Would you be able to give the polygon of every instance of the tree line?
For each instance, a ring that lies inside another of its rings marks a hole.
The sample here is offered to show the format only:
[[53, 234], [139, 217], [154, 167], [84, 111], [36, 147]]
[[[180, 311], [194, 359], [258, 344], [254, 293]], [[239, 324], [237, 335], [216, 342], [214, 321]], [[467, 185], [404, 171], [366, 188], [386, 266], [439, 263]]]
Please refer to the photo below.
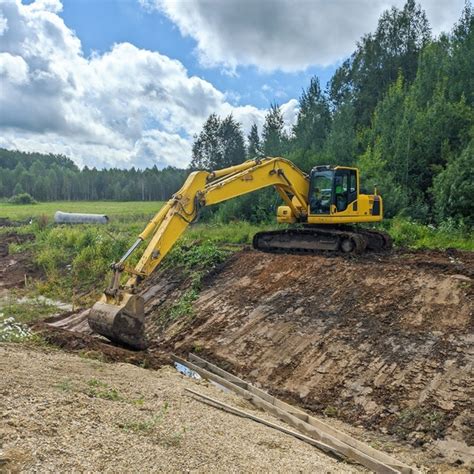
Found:
[[[451, 31], [434, 39], [425, 12], [412, 0], [408, 0], [401, 9], [392, 8], [381, 15], [375, 32], [364, 36], [353, 53], [336, 71], [324, 91], [315, 76], [299, 98], [299, 111], [296, 123], [290, 132], [285, 131], [282, 113], [276, 103], [269, 108], [260, 137], [256, 124], [252, 128], [245, 147], [241, 126], [230, 116], [222, 119], [212, 114], [194, 141], [192, 167], [210, 169], [228, 166], [258, 155], [285, 156], [307, 172], [316, 164], [350, 165], [360, 167], [364, 187], [369, 189], [376, 185], [385, 199], [386, 216], [390, 217], [399, 214], [425, 222], [440, 222], [448, 219], [474, 225], [474, 19], [471, 3], [467, 1], [460, 18]], [[218, 211], [225, 220], [241, 216], [257, 220], [266, 215], [276, 205], [272, 191], [261, 191], [257, 197], [239, 197], [239, 203], [224, 203]]]
[[[241, 124], [231, 115], [222, 118], [213, 113], [208, 117], [200, 133], [194, 137], [190, 169], [103, 170], [85, 168], [81, 170], [67, 157], [0, 150], [0, 197], [8, 197], [26, 191], [39, 200], [71, 199], [164, 200], [179, 188], [189, 171], [195, 169], [220, 169], [260, 155], [286, 157], [306, 172], [318, 164], [350, 165], [360, 167], [364, 188], [369, 189], [376, 185], [385, 199], [385, 210], [388, 217], [400, 214], [424, 222], [454, 221], [474, 225], [474, 108], [474, 17], [471, 4], [468, 0], [459, 19], [450, 32], [433, 37], [425, 12], [414, 0], [407, 0], [403, 8], [392, 8], [382, 13], [375, 31], [362, 37], [351, 56], [336, 70], [326, 88], [322, 88], [317, 77], [312, 78], [299, 99], [299, 110], [296, 122], [290, 131], [286, 130], [280, 107], [275, 103], [270, 106], [261, 131], [255, 123], [245, 138]], [[244, 196], [220, 205], [213, 211], [216, 217], [225, 221], [243, 218], [256, 221], [272, 218], [279, 200], [273, 190], [262, 190], [251, 196]]]
[[133, 168], [126, 170], [112, 168], [99, 170], [92, 168], [84, 167], [81, 171], [72, 160], [64, 156], [51, 154], [29, 153], [0, 149], [0, 197], [7, 198], [24, 193], [28, 193], [35, 199], [39, 201], [70, 200], [107, 200], [128, 201], [141, 200], [145, 201], [167, 200], [183, 183], [189, 171], [170, 167], [159, 170], [155, 167], [142, 170]]

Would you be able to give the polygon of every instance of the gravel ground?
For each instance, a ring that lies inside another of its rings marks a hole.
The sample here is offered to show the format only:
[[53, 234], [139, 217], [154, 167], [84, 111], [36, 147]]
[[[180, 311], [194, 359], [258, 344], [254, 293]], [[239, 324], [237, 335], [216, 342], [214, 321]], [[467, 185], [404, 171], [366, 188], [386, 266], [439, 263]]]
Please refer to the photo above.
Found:
[[305, 443], [249, 420], [243, 419], [200, 403], [185, 394], [184, 388], [188, 387], [280, 424], [278, 420], [255, 410], [246, 402], [203, 381], [196, 381], [179, 374], [171, 366], [153, 371], [127, 364], [109, 364], [68, 354], [60, 351], [14, 344], [0, 344], [0, 471], [5, 472], [210, 472], [362, 472], [361, 468], [334, 460]]

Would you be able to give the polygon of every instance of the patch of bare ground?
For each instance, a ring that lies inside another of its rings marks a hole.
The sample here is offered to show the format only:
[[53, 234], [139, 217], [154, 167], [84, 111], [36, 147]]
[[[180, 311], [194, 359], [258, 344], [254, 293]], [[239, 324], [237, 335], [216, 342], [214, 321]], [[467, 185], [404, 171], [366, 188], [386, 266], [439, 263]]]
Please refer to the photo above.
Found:
[[0, 235], [0, 291], [13, 288], [23, 288], [28, 279], [39, 278], [41, 273], [33, 262], [32, 256], [30, 252], [26, 252], [14, 254], [10, 253], [9, 248], [10, 244], [20, 244], [30, 240], [34, 240], [34, 234], [21, 234], [11, 231]]
[[[362, 472], [358, 466], [346, 464], [329, 457], [303, 442], [246, 419], [239, 418], [203, 404], [185, 394], [184, 389], [188, 387], [247, 411], [256, 412], [248, 403], [203, 381], [197, 381], [181, 376], [170, 365], [153, 372], [125, 363], [109, 364], [62, 352], [11, 344], [0, 344], [0, 470], [8, 472], [289, 472]], [[280, 423], [262, 412], [258, 416]]]
[[[147, 334], [151, 343], [147, 354], [195, 352], [277, 396], [360, 432], [366, 440], [406, 449], [406, 457], [435, 471], [458, 470], [466, 472], [473, 467], [474, 422], [472, 412], [474, 393], [474, 319], [474, 253], [449, 250], [447, 251], [402, 251], [351, 258], [324, 256], [273, 255], [250, 251], [238, 252], [203, 281], [203, 287], [189, 314], [170, 321], [169, 310], [186, 292], [190, 282], [174, 271], [158, 272], [145, 283], [141, 291], [147, 301]], [[69, 323], [55, 322], [67, 330]]]

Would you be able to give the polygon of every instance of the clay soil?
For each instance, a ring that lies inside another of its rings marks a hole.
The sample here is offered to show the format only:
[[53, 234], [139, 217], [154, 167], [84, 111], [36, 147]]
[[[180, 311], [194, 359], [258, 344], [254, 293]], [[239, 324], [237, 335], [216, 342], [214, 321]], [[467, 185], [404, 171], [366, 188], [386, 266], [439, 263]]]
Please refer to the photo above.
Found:
[[192, 312], [173, 321], [169, 317], [169, 308], [179, 300], [189, 287], [190, 277], [175, 270], [156, 273], [141, 290], [147, 304], [146, 326], [151, 348], [138, 353], [115, 347], [91, 335], [86, 323], [87, 312], [68, 314], [53, 321], [54, 327], [42, 326], [43, 333], [50, 341], [67, 349], [99, 356], [111, 361], [125, 361], [156, 368], [168, 363], [167, 354], [195, 352], [276, 395], [328, 419], [355, 435], [389, 451], [391, 446], [407, 450], [406, 458], [435, 471], [458, 470], [466, 472], [473, 468], [474, 421], [472, 413], [474, 349], [473, 322], [474, 300], [474, 255], [468, 252], [398, 251], [381, 255], [374, 254], [356, 258], [323, 255], [307, 256], [265, 254], [249, 250], [237, 253], [205, 279], [199, 297], [193, 304]]

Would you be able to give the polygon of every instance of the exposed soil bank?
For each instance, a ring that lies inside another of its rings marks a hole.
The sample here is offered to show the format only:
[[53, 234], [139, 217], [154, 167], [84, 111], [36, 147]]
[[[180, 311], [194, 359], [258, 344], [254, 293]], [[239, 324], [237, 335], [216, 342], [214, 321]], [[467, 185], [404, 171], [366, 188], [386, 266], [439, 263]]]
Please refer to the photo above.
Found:
[[[150, 354], [194, 351], [277, 395], [311, 410], [391, 437], [421, 449], [429, 463], [473, 466], [474, 423], [472, 414], [474, 345], [473, 326], [474, 291], [472, 283], [474, 275], [474, 253], [453, 251], [397, 252], [385, 255], [370, 255], [358, 258], [313, 256], [275, 255], [246, 251], [236, 254], [204, 281], [203, 289], [193, 306], [193, 314], [171, 323], [165, 316], [167, 309], [185, 293], [189, 281], [175, 271], [158, 273], [147, 282], [142, 291], [147, 301], [147, 332], [151, 342]], [[70, 327], [78, 328], [76, 319]]]
[[[472, 281], [474, 266], [474, 254], [459, 252], [417, 252], [349, 259], [339, 257], [270, 255], [250, 251], [237, 254], [207, 282], [194, 306], [196, 316], [189, 322], [180, 321], [169, 327], [159, 338], [160, 346], [183, 352], [198, 351], [236, 373], [280, 395], [316, 412], [334, 416], [347, 422], [391, 434], [416, 446], [424, 446], [438, 456], [445, 455], [450, 462], [471, 463], [474, 438], [472, 403], [474, 396], [473, 368], [474, 352], [473, 320], [474, 296]], [[160, 301], [149, 317], [149, 333], [154, 334], [154, 320], [159, 327]]]

